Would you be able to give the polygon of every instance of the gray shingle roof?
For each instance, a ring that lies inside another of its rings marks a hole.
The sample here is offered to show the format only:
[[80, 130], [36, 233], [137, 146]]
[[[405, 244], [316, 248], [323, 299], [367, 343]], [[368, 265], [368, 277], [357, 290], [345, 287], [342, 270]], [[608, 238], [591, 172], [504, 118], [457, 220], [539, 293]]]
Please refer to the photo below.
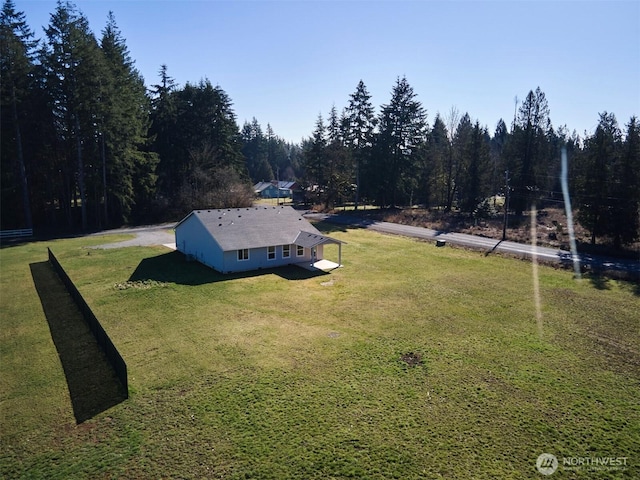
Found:
[[195, 210], [177, 224], [176, 229], [183, 222], [192, 215], [196, 216], [204, 225], [224, 251], [280, 245], [293, 244], [298, 244], [308, 248], [326, 242], [339, 243], [339, 241], [322, 235], [318, 230], [291, 207], [287, 206], [270, 207], [261, 206], [257, 207], [202, 210]]
[[300, 231], [297, 237], [292, 243], [299, 245], [306, 248], [311, 248], [323, 243], [343, 243], [338, 240], [323, 235], [319, 233], [315, 233], [304, 231]]
[[260, 182], [256, 183], [253, 187], [255, 192], [261, 192], [268, 187], [273, 186], [282, 189], [290, 189], [297, 183], [293, 181], [278, 181], [276, 182]]

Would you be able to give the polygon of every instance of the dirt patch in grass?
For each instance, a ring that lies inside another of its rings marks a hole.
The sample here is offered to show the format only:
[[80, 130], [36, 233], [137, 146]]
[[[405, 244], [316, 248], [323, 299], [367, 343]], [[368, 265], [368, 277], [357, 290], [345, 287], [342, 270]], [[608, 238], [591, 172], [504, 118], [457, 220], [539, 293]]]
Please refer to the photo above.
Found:
[[167, 287], [169, 283], [153, 280], [139, 280], [135, 281], [128, 281], [120, 282], [113, 285], [116, 290], [126, 290], [131, 289], [146, 290], [150, 289], [154, 287]]
[[400, 360], [410, 367], [414, 367], [418, 366], [423, 365], [424, 362], [421, 353], [409, 352], [401, 355]]

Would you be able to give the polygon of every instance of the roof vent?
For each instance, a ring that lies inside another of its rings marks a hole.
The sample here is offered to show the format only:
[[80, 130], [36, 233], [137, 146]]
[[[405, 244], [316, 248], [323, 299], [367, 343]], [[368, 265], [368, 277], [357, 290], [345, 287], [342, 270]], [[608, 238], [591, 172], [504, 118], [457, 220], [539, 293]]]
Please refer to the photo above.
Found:
[[222, 223], [219, 223], [218, 226], [222, 226]]
[[241, 218], [242, 216], [243, 215], [238, 215], [238, 218]]

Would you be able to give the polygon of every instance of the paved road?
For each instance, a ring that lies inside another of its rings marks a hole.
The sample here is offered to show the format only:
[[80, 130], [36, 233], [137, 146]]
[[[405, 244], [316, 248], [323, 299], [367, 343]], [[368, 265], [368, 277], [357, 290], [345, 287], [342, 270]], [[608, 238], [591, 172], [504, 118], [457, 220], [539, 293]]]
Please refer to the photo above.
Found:
[[[348, 215], [308, 214], [305, 217], [320, 220], [324, 220], [331, 223], [365, 228], [380, 232], [399, 235], [428, 240], [443, 240], [450, 243], [489, 252], [501, 252], [532, 259], [535, 248], [531, 245], [507, 241], [499, 241], [494, 239], [459, 233], [447, 233], [425, 228], [372, 220]], [[580, 263], [600, 269], [631, 272], [635, 276], [640, 277], [640, 257], [636, 260], [605, 257], [583, 254], [579, 254]], [[559, 249], [537, 246], [535, 250], [538, 259], [545, 261], [566, 264], [572, 264], [572, 257], [571, 252]]]

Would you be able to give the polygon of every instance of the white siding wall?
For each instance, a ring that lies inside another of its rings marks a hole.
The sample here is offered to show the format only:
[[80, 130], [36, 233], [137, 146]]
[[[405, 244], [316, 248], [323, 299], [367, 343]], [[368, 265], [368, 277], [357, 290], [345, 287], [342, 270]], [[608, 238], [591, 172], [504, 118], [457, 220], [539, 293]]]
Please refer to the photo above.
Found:
[[271, 260], [268, 259], [268, 247], [250, 249], [248, 260], [239, 261], [237, 250], [224, 252], [224, 267], [223, 272], [236, 272], [270, 268], [309, 261], [311, 257], [311, 253], [310, 249], [305, 249], [305, 255], [301, 257], [296, 256], [296, 245], [290, 245], [290, 256], [284, 259], [282, 253], [282, 245], [276, 246], [275, 259]]
[[176, 230], [176, 246], [178, 251], [191, 256], [200, 262], [219, 271], [223, 271], [223, 264], [222, 253], [219, 247], [204, 226], [197, 217], [191, 216], [180, 224]]

